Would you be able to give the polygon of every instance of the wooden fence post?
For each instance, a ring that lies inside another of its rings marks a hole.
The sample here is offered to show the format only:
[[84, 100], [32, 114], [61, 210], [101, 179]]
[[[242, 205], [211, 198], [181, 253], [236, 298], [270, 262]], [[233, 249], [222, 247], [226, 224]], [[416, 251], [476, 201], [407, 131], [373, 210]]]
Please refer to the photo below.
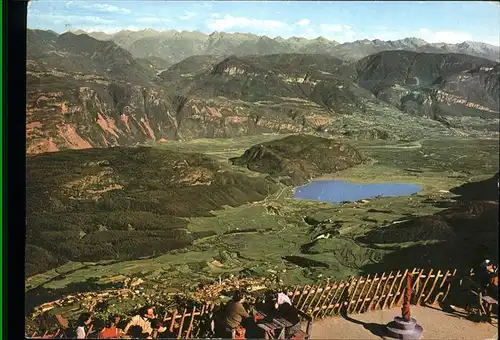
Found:
[[328, 293], [331, 289], [331, 286], [330, 288], [328, 283], [327, 283], [318, 299], [317, 300], [316, 304], [313, 308], [311, 315], [314, 317], [314, 314], [318, 314], [316, 313], [316, 309], [319, 305], [323, 296], [324, 296], [325, 291], [329, 290], [328, 291]]
[[304, 301], [300, 307], [301, 308], [297, 307], [297, 309], [302, 310], [307, 313], [307, 301], [308, 301], [311, 294], [314, 288], [314, 292], [316, 293], [318, 288], [320, 285], [314, 285], [316, 286], [312, 286], [309, 290]]
[[293, 293], [291, 300], [292, 304], [294, 304], [294, 301], [295, 299], [300, 286], [298, 285], [297, 285]]
[[[390, 286], [385, 299], [381, 306], [381, 309], [384, 309], [385, 306], [389, 300], [395, 284], [399, 277], [400, 273], [400, 271], [398, 270], [395, 275], [391, 285]], [[396, 295], [396, 294], [397, 293], [393, 294]]]
[[[346, 293], [346, 289], [348, 290], [349, 288], [352, 284], [353, 278], [350, 278], [345, 284], [341, 292], [331, 310], [331, 313], [328, 315], [336, 314], [340, 311], [343, 305], [344, 301], [343, 302], [344, 297], [344, 293]], [[337, 311], [336, 310], [337, 305], [339, 305]]]
[[[381, 301], [384, 300], [385, 303], [385, 299], [384, 298], [389, 295], [389, 292], [386, 292], [387, 285], [389, 284], [393, 271], [391, 271], [386, 279], [386, 280], [383, 286], [382, 287], [380, 294], [380, 296], [374, 307], [374, 309], [378, 309], [378, 307]], [[392, 277], [395, 278], [395, 276]]]
[[320, 285], [319, 284], [312, 298], [309, 303], [309, 306], [306, 306], [306, 311], [309, 311], [313, 305], [314, 301], [315, 301], [316, 297], [320, 290], [321, 288], [322, 293], [324, 292], [324, 288], [320, 287], [322, 286]]
[[420, 296], [425, 293], [425, 288], [429, 282], [430, 279], [432, 274], [432, 270], [431, 268], [425, 277], [425, 280], [423, 284], [421, 285], [417, 284], [417, 289], [415, 290], [415, 294], [413, 294], [413, 298], [415, 299], [415, 305], [417, 305], [419, 304]]
[[329, 301], [329, 298], [333, 290], [333, 292], [335, 292], [334, 287], [338, 287], [336, 282], [333, 282], [330, 287], [327, 294], [324, 299], [321, 305], [320, 304], [320, 308], [317, 312], [315, 316], [314, 315], [312, 316], [316, 318], [320, 317], [320, 315], [324, 314], [324, 310], [328, 308], [328, 305], [325, 306], [325, 302]]
[[[447, 270], [444, 274], [442, 279], [438, 287], [438, 290], [441, 290], [445, 283], [448, 277], [451, 275], [450, 270]], [[444, 293], [441, 291], [439, 291], [433, 299], [431, 304], [437, 303], [435, 302], [439, 300], [439, 299]]]
[[420, 286], [421, 276], [424, 275], [425, 271], [424, 269], [421, 269], [419, 273], [414, 282], [412, 289], [412, 298], [415, 299], [415, 297], [418, 297], [420, 293]]
[[181, 318], [181, 323], [180, 321], [179, 329], [177, 337], [177, 339], [181, 339], [183, 328], [184, 323], [186, 315], [187, 309], [188, 308], [185, 308]]
[[421, 300], [424, 295], [425, 297], [425, 289], [430, 281], [432, 275], [433, 269], [430, 269], [430, 270], [424, 283], [421, 289], [421, 290], [417, 296], [416, 302], [417, 306], [419, 304], [421, 304]]
[[302, 288], [302, 292], [300, 293], [299, 298], [297, 302], [296, 308], [300, 310], [300, 304], [302, 300], [302, 299], [306, 293], [307, 290], [308, 294], [312, 288], [311, 286], [307, 286], [307, 285]]
[[[399, 302], [399, 300], [403, 294], [401, 291], [402, 286], [405, 279], [408, 273], [408, 269], [407, 268], [401, 277], [401, 280], [396, 291], [395, 292], [394, 296], [388, 306], [388, 308], [390, 308], [396, 303], [397, 306], [396, 300], [397, 301]], [[415, 270], [415, 267], [412, 272], [412, 274]]]
[[385, 273], [382, 273], [382, 275], [379, 281], [375, 290], [373, 298], [370, 301], [367, 307], [367, 310], [371, 310], [371, 307], [374, 306], [375, 300], [377, 298], [377, 294], [379, 290], [380, 286], [385, 278]]
[[335, 300], [336, 297], [338, 292], [339, 292], [341, 285], [343, 285], [344, 284], [342, 280], [332, 287], [332, 291], [334, 286], [335, 288], [335, 289], [331, 298], [328, 302], [325, 309], [321, 314], [321, 318], [322, 318], [326, 315], [329, 315], [329, 313], [331, 309], [330, 307]]
[[191, 318], [188, 329], [186, 333], [186, 339], [188, 339], [189, 338], [192, 331], [194, 321], [195, 317], [196, 308], [194, 305], [191, 314]]
[[[447, 289], [443, 297], [442, 301], [444, 301], [448, 295], [452, 285], [451, 281], [450, 283], [449, 281]], [[450, 276], [452, 277], [455, 276], [457, 270], [456, 268]]]
[[363, 302], [365, 297], [364, 296], [363, 294], [367, 285], [370, 280], [370, 275], [368, 275], [365, 280], [360, 293], [358, 299], [357, 299], [353, 309], [353, 313], [359, 313], [358, 307], [361, 305], [359, 304]]
[[[378, 274], [375, 274], [371, 282], [368, 290], [366, 294], [366, 297], [363, 297], [363, 300], [360, 307], [359, 311], [360, 313], [363, 309], [367, 301], [370, 301], [369, 297], [376, 280], [377, 280], [377, 278]], [[379, 280], [381, 279], [379, 278], [378, 278]]]
[[442, 276], [441, 271], [439, 269], [435, 276], [435, 278], [427, 295], [422, 299], [421, 304], [427, 304], [427, 302], [433, 293], [437, 283], [441, 277]]
[[[200, 316], [200, 318], [205, 314], [205, 310], [208, 310], [208, 306], [205, 302], [202, 306], [199, 316]], [[198, 337], [201, 330], [199, 326], [198, 327], [196, 330], [196, 332], [191, 332], [194, 334], [194, 338], [196, 338]]]
[[175, 310], [172, 316], [169, 330], [171, 332], [173, 332], [175, 323], [175, 320], [178, 312], [179, 311]]
[[354, 286], [352, 291], [349, 291], [348, 300], [347, 302], [346, 313], [350, 313], [351, 308], [351, 304], [354, 300], [356, 296], [356, 291], [358, 287], [363, 279], [363, 277], [360, 277], [356, 279], [356, 282]]

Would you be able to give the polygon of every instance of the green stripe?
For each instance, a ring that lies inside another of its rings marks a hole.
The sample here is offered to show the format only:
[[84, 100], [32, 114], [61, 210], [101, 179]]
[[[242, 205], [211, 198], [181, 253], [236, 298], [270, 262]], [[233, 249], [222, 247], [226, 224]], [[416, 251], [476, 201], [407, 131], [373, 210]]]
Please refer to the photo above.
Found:
[[0, 254], [0, 323], [0, 339], [3, 339], [3, 293], [3, 218], [3, 150], [3, 8], [4, 2], [2, 1], [0, 8], [0, 65], [2, 65], [2, 69], [0, 71], [0, 194], [0, 245], [1, 249]]

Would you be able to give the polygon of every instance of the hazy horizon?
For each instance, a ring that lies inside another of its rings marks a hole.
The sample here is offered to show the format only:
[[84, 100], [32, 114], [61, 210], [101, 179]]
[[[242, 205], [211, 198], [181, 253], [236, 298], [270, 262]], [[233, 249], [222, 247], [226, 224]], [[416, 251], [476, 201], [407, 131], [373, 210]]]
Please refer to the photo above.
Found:
[[144, 1], [139, 2], [125, 1], [116, 1], [105, 3], [90, 1], [60, 1], [38, 0], [30, 3], [28, 11], [28, 28], [52, 30], [58, 33], [81, 30], [88, 32], [100, 32], [111, 34], [123, 30], [138, 31], [148, 29], [159, 31], [196, 31], [206, 34], [217, 32], [254, 34], [260, 36], [289, 38], [294, 37], [313, 39], [320, 37], [341, 43], [367, 39], [371, 41], [377, 39], [387, 41], [393, 41], [408, 38], [422, 39], [429, 43], [449, 43], [454, 44], [468, 41], [481, 42], [496, 46], [500, 46], [500, 6], [492, 2], [331, 2], [233, 2], [209, 1], [170, 2]]

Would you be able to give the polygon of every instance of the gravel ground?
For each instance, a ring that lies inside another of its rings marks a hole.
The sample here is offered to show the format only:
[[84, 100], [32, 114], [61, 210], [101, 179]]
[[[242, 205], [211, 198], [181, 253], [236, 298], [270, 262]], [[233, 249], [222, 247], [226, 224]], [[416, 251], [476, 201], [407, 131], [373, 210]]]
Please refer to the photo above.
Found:
[[[463, 318], [459, 312], [452, 314], [444, 312], [437, 307], [428, 307], [412, 306], [412, 315], [424, 329], [422, 339], [498, 339], [498, 325], [497, 320], [493, 320], [493, 324], [485, 323], [476, 323]], [[314, 322], [311, 334], [311, 339], [378, 339], [383, 338], [383, 332], [385, 325], [395, 317], [401, 315], [401, 308], [394, 308], [389, 310], [370, 312], [358, 315], [350, 315], [351, 320], [347, 320], [341, 317], [330, 318]]]

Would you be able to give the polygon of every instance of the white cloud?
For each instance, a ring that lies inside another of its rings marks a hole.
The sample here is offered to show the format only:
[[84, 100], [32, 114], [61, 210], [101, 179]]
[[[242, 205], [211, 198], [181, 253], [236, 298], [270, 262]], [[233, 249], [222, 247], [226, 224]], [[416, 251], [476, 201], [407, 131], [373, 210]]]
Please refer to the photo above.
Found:
[[416, 31], [408, 30], [401, 31], [382, 27], [372, 27], [369, 34], [357, 38], [359, 39], [367, 39], [371, 40], [378, 39], [385, 41], [392, 40], [392, 41], [411, 37], [419, 38], [424, 40], [429, 43], [447, 43], [454, 44], [461, 43], [465, 41], [478, 41], [487, 43], [498, 46], [499, 42], [498, 35], [495, 34], [494, 30], [490, 36], [475, 36], [466, 32], [456, 31], [436, 31], [426, 28], [422, 28]]
[[83, 9], [96, 10], [102, 12], [110, 13], [123, 14], [129, 14], [132, 12], [128, 9], [119, 7], [113, 5], [96, 3], [92, 3], [80, 1], [74, 2], [75, 1], [71, 1], [66, 4], [67, 6], [71, 6], [72, 5]]
[[326, 32], [338, 32], [349, 31], [353, 28], [351, 26], [339, 24], [321, 24], [320, 27], [321, 31]]
[[430, 43], [440, 43], [442, 42], [447, 43], [451, 43], [455, 44], [457, 43], [461, 43], [468, 40], [474, 40], [471, 35], [464, 32], [440, 31], [435, 32], [426, 28], [422, 28], [417, 32], [416, 36], [425, 40]]
[[307, 19], [303, 19], [299, 21], [298, 20], [297, 25], [302, 26], [308, 26], [310, 23], [311, 22]]
[[180, 19], [183, 20], [188, 20], [198, 15], [198, 13], [194, 12], [187, 11], [189, 12], [185, 12], [184, 15], [180, 16]]
[[116, 27], [107, 25], [99, 26], [101, 25], [98, 25], [94, 26], [83, 26], [71, 29], [74, 30], [78, 30], [76, 29], [82, 30], [88, 33], [95, 32], [102, 32], [108, 34], [113, 34], [118, 32], [122, 30], [133, 31], [140, 31], [144, 29], [143, 27], [133, 26], [124, 26]]
[[212, 21], [207, 22], [207, 26], [211, 29], [215, 31], [221, 31], [234, 29], [236, 28], [241, 29], [256, 28], [260, 29], [264, 31], [270, 31], [279, 29], [283, 30], [288, 28], [288, 25], [286, 23], [276, 20], [270, 20], [254, 19], [242, 17], [234, 17], [230, 15], [225, 15], [224, 18], [218, 18]]
[[94, 4], [94, 8], [100, 10], [104, 12], [117, 13], [119, 13], [128, 14], [132, 12], [129, 9], [117, 7], [117, 6], [105, 4]]
[[134, 20], [138, 23], [156, 24], [161, 23], [168, 23], [172, 21], [166, 18], [154, 17], [141, 17]]
[[35, 12], [28, 17], [28, 21], [35, 20], [40, 21], [44, 23], [56, 24], [75, 25], [81, 24], [82, 25], [89, 25], [110, 24], [116, 21], [102, 18], [97, 16], [86, 16], [70, 15], [48, 14], [39, 14], [39, 12]]

